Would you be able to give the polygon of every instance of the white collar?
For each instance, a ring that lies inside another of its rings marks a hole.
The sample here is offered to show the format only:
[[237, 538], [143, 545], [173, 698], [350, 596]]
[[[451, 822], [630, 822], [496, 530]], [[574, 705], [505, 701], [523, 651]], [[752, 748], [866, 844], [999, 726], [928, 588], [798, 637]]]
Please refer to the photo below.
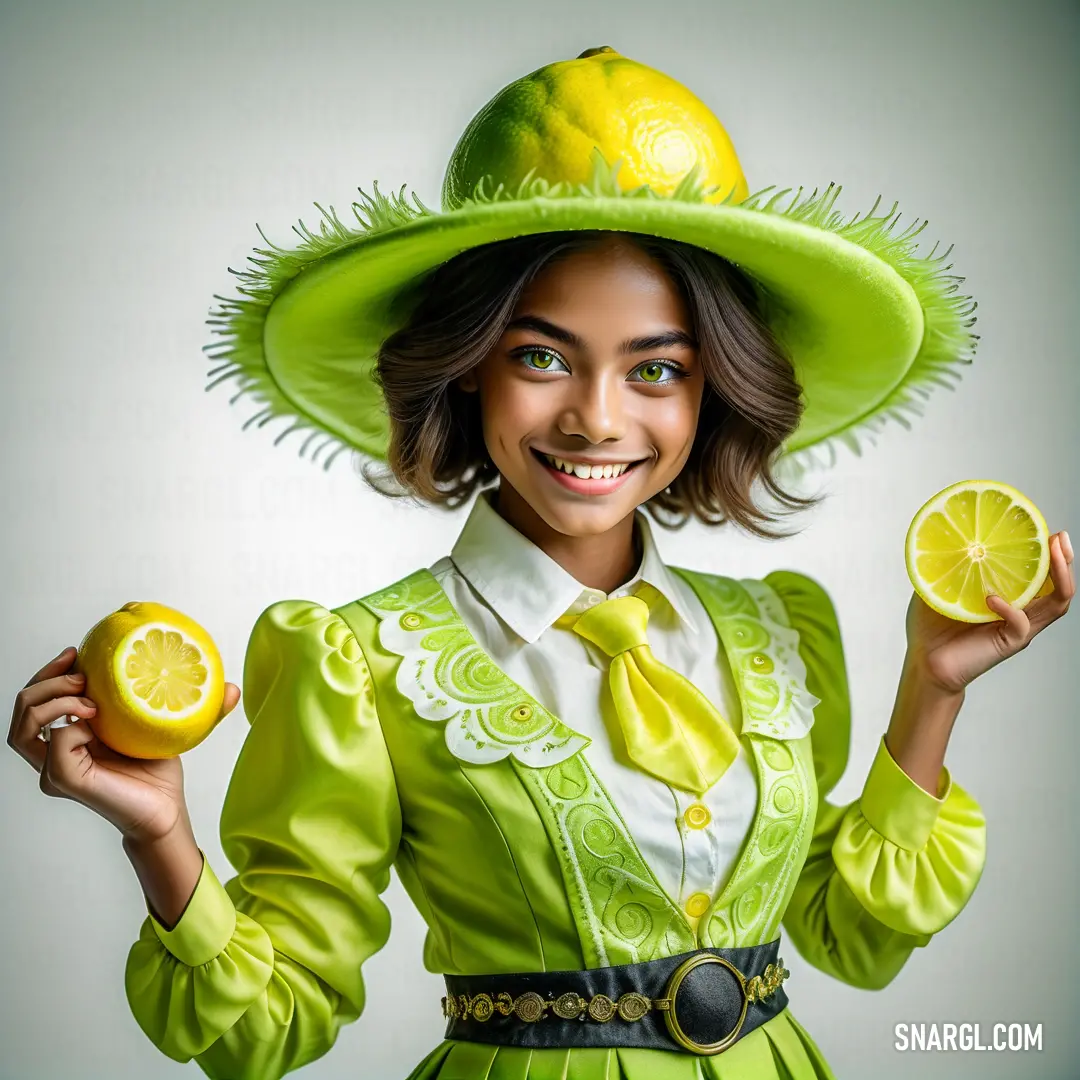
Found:
[[[532, 644], [563, 614], [572, 608], [582, 609], [608, 596], [580, 584], [571, 574], [506, 521], [491, 507], [491, 492], [482, 492], [476, 500], [451, 552], [452, 562], [482, 599], [520, 638]], [[698, 629], [674, 576], [658, 554], [646, 516], [639, 510], [634, 516], [642, 546], [642, 559], [636, 575], [609, 595], [614, 596], [632, 594], [639, 582], [647, 582], [661, 593], [676, 614], [693, 633]]]

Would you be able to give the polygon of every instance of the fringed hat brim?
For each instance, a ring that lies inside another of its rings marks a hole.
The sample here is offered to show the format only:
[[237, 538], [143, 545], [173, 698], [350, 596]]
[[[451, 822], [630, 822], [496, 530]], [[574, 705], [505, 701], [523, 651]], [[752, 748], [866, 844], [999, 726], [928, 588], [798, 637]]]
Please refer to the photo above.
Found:
[[406, 321], [417, 284], [438, 265], [471, 248], [521, 235], [567, 230], [596, 229], [635, 232], [689, 243], [723, 256], [751, 275], [760, 287], [767, 321], [791, 357], [807, 403], [801, 425], [786, 444], [779, 464], [784, 475], [798, 477], [810, 466], [835, 462], [835, 444], [841, 440], [857, 454], [891, 418], [908, 428], [935, 384], [951, 389], [961, 366], [971, 362], [978, 336], [972, 333], [974, 302], [956, 292], [963, 279], [949, 274], [948, 252], [917, 256], [915, 239], [926, 226], [917, 222], [897, 234], [897, 209], [845, 219], [832, 208], [841, 189], [835, 185], [803, 197], [801, 187], [781, 210], [784, 192], [767, 188], [736, 205], [710, 203], [692, 177], [668, 198], [644, 188], [623, 192], [614, 179], [618, 164], [609, 172], [598, 169], [592, 184], [570, 189], [527, 178], [516, 192], [477, 190], [473, 199], [445, 214], [430, 210], [414, 197], [363, 194], [353, 208], [358, 227], [345, 227], [331, 207], [315, 233], [299, 225], [302, 243], [290, 250], [274, 246], [256, 250], [252, 270], [237, 271], [242, 299], [215, 298], [222, 302], [209, 321], [221, 339], [205, 347], [215, 362], [209, 387], [235, 378], [241, 390], [264, 406], [244, 426], [286, 416], [293, 421], [275, 441], [294, 431], [308, 431], [300, 454], [318, 439], [313, 458], [330, 446], [326, 467], [346, 448], [384, 460], [388, 436], [387, 414], [371, 372], [382, 342]]

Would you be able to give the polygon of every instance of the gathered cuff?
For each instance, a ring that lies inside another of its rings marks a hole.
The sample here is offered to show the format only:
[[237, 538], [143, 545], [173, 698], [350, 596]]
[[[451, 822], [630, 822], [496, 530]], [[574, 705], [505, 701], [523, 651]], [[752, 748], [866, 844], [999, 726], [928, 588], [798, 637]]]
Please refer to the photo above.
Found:
[[147, 904], [147, 911], [154, 930], [163, 945], [176, 959], [188, 966], [193, 967], [208, 963], [220, 954], [232, 938], [236, 925], [236, 910], [232, 900], [214, 873], [205, 855], [200, 849], [203, 859], [202, 871], [194, 892], [176, 924], [171, 930], [164, 927]]
[[899, 932], [919, 936], [939, 932], [961, 911], [971, 896], [984, 868], [986, 849], [985, 817], [978, 803], [943, 770], [940, 784], [946, 793], [939, 798], [922, 789], [892, 759], [883, 738], [860, 799], [848, 806], [830, 849], [838, 872], [862, 907], [882, 923]]
[[866, 780], [860, 800], [861, 812], [871, 827], [896, 846], [909, 851], [919, 851], [924, 847], [934, 828], [941, 810], [952, 793], [952, 779], [948, 769], [943, 766], [938, 781], [940, 796], [936, 797], [917, 784], [896, 762], [889, 751], [883, 735]]

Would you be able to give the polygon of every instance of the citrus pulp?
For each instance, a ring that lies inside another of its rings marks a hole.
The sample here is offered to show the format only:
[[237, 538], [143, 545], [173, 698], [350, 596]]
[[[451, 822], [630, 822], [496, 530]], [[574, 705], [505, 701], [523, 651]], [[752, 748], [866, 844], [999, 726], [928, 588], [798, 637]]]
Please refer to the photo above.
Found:
[[993, 593], [1019, 609], [1047, 590], [1049, 565], [1049, 535], [1044, 516], [1030, 500], [1009, 484], [986, 480], [961, 481], [938, 492], [919, 509], [909, 527], [905, 547], [906, 567], [914, 588], [927, 604], [947, 617], [963, 622], [987, 622], [1002, 618], [986, 606], [986, 597]]

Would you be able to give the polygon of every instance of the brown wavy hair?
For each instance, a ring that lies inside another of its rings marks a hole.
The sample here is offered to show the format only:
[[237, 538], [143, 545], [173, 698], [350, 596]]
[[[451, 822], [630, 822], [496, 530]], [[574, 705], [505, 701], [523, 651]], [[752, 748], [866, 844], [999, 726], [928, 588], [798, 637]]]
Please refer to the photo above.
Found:
[[[598, 245], [610, 232], [586, 230], [529, 235], [480, 246], [454, 257], [423, 278], [403, 300], [409, 310], [407, 322], [382, 343], [375, 372], [386, 402], [390, 421], [389, 470], [364, 466], [367, 481], [383, 494], [415, 497], [430, 503], [457, 506], [499, 477], [483, 442], [479, 396], [461, 391], [456, 382], [496, 346], [525, 288], [546, 266]], [[692, 516], [709, 525], [731, 521], [761, 538], [774, 539], [789, 535], [766, 528], [775, 518], [755, 505], [751, 490], [757, 481], [788, 514], [816, 505], [822, 496], [803, 498], [781, 488], [772, 472], [781, 445], [797, 427], [803, 411], [802, 392], [790, 360], [761, 317], [759, 290], [751, 278], [724, 258], [688, 244], [632, 233], [619, 233], [661, 264], [683, 296], [693, 323], [706, 382], [696, 437], [683, 469], [671, 485], [644, 504], [658, 523], [677, 528]]]

